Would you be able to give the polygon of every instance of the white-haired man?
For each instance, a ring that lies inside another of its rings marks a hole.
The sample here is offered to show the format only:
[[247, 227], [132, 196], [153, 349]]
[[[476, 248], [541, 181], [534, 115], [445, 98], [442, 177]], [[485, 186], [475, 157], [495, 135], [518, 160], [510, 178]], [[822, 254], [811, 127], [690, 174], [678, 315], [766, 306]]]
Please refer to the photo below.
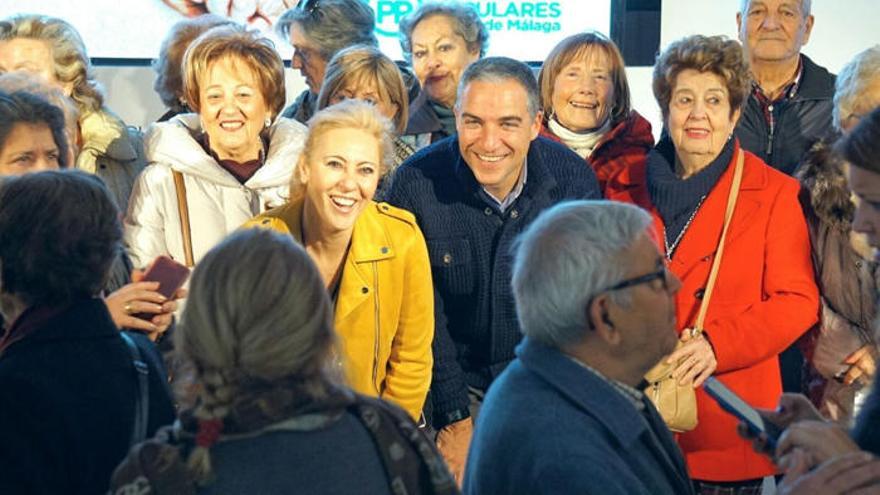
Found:
[[516, 351], [517, 357], [489, 388], [477, 422], [465, 472], [464, 493], [469, 495], [501, 493], [531, 495], [568, 493], [587, 494], [693, 494], [683, 457], [661, 417], [644, 394], [636, 389], [647, 371], [674, 348], [677, 340], [674, 297], [682, 283], [668, 270], [654, 240], [650, 214], [635, 206], [621, 203], [583, 200], [560, 203], [538, 216], [518, 239], [511, 282], [523, 339]]
[[794, 173], [808, 148], [832, 130], [832, 100], [834, 92], [835, 76], [800, 52], [809, 39], [814, 23], [810, 0], [741, 0], [739, 11], [736, 16], [739, 38], [742, 43], [754, 77], [754, 85], [737, 127], [736, 134], [743, 148], [757, 155], [770, 165], [790, 175]]

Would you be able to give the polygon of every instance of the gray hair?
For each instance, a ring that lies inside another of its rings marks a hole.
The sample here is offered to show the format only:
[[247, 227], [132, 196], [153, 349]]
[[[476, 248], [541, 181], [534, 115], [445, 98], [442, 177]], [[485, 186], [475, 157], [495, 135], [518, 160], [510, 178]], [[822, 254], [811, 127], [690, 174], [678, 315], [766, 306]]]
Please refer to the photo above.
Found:
[[[804, 18], [808, 17], [811, 13], [811, 6], [812, 0], [801, 0], [801, 8]], [[752, 0], [741, 0], [740, 2], [739, 13], [742, 15], [746, 15], [750, 4]]]
[[473, 5], [462, 3], [447, 3], [432, 2], [422, 4], [417, 10], [402, 19], [399, 26], [401, 48], [407, 61], [411, 63], [412, 51], [411, 39], [413, 30], [422, 21], [430, 17], [441, 15], [447, 17], [453, 24], [453, 31], [465, 41], [468, 52], [473, 53], [478, 52], [481, 59], [485, 54], [488, 48], [489, 34], [487, 29], [481, 20], [479, 14]]
[[[175, 339], [176, 348], [195, 366], [194, 383], [200, 397], [193, 414], [200, 419], [225, 419], [237, 397], [253, 383], [281, 383], [294, 379], [317, 399], [341, 382], [332, 365], [333, 348], [336, 342], [331, 304], [321, 277], [308, 254], [291, 237], [265, 229], [246, 229], [234, 233], [207, 253], [194, 270], [189, 297]], [[210, 451], [203, 448], [193, 450], [186, 462], [192, 474], [199, 483], [211, 477]]]
[[363, 0], [319, 0], [310, 8], [296, 6], [286, 11], [277, 21], [276, 30], [283, 39], [289, 40], [291, 25], [295, 23], [301, 27], [305, 35], [314, 42], [324, 59], [328, 61], [340, 50], [353, 45], [364, 44], [378, 47], [378, 41], [374, 33], [375, 25], [374, 10]]
[[[581, 340], [590, 324], [587, 309], [590, 300], [626, 276], [627, 260], [624, 253], [653, 225], [650, 215], [639, 207], [618, 202], [577, 200], [560, 203], [540, 214], [515, 241], [512, 287], [522, 334], [546, 345], [562, 348]], [[610, 294], [616, 303], [627, 306], [632, 302], [627, 291], [615, 291]]]
[[525, 63], [506, 57], [488, 57], [476, 61], [467, 67], [460, 78], [457, 92], [456, 109], [460, 110], [461, 96], [468, 85], [474, 81], [492, 82], [497, 83], [509, 80], [514, 80], [526, 91], [528, 112], [531, 118], [535, 117], [540, 109], [540, 95], [537, 81], [533, 72]]
[[[842, 122], [853, 114], [855, 108], [864, 96], [864, 92], [873, 85], [880, 85], [880, 44], [871, 47], [859, 53], [849, 62], [843, 68], [837, 76], [835, 87], [833, 114], [833, 121], [836, 128], [840, 131]], [[876, 101], [874, 105], [880, 105], [880, 101]]]

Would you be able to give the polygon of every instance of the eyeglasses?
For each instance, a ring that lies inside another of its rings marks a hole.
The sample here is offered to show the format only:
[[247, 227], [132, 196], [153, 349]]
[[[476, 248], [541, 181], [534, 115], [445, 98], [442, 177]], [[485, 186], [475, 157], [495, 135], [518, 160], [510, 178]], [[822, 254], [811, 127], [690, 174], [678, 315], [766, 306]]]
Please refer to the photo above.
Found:
[[661, 288], [665, 291], [669, 291], [669, 273], [666, 265], [661, 263], [661, 265], [657, 271], [636, 277], [624, 280], [605, 289], [599, 292], [610, 292], [624, 289], [638, 285], [652, 282], [656, 280], [661, 280]]
[[297, 9], [302, 10], [311, 15], [318, 9], [319, 0], [300, 0], [296, 6]]

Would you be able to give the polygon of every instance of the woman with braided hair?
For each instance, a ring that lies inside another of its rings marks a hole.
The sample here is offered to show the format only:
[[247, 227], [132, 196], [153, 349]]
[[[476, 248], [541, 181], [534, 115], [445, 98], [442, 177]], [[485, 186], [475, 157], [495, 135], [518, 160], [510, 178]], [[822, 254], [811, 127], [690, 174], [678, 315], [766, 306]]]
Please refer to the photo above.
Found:
[[360, 396], [344, 384], [335, 352], [337, 338], [333, 328], [333, 309], [322, 278], [310, 257], [290, 236], [264, 229], [246, 229], [235, 233], [205, 255], [194, 271], [188, 302], [175, 337], [178, 350], [193, 366], [192, 386], [187, 389], [197, 391], [194, 406], [181, 412], [177, 425], [161, 430], [156, 439], [137, 445], [113, 475], [111, 493], [167, 493], [355, 493], [390, 494], [392, 485], [412, 494], [457, 494], [454, 481], [433, 446], [403, 410], [377, 399]]

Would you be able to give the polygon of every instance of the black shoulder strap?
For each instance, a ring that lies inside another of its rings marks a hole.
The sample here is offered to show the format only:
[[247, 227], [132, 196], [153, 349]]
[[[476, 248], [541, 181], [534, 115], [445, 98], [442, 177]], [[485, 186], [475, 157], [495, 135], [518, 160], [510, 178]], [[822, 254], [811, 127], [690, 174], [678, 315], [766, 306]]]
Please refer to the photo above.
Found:
[[125, 332], [120, 332], [121, 337], [126, 344], [131, 354], [133, 364], [137, 377], [138, 389], [136, 395], [134, 425], [130, 445], [134, 445], [146, 439], [147, 431], [149, 403], [149, 381], [148, 383], [149, 370], [148, 366], [144, 360], [140, 350], [133, 338]]

